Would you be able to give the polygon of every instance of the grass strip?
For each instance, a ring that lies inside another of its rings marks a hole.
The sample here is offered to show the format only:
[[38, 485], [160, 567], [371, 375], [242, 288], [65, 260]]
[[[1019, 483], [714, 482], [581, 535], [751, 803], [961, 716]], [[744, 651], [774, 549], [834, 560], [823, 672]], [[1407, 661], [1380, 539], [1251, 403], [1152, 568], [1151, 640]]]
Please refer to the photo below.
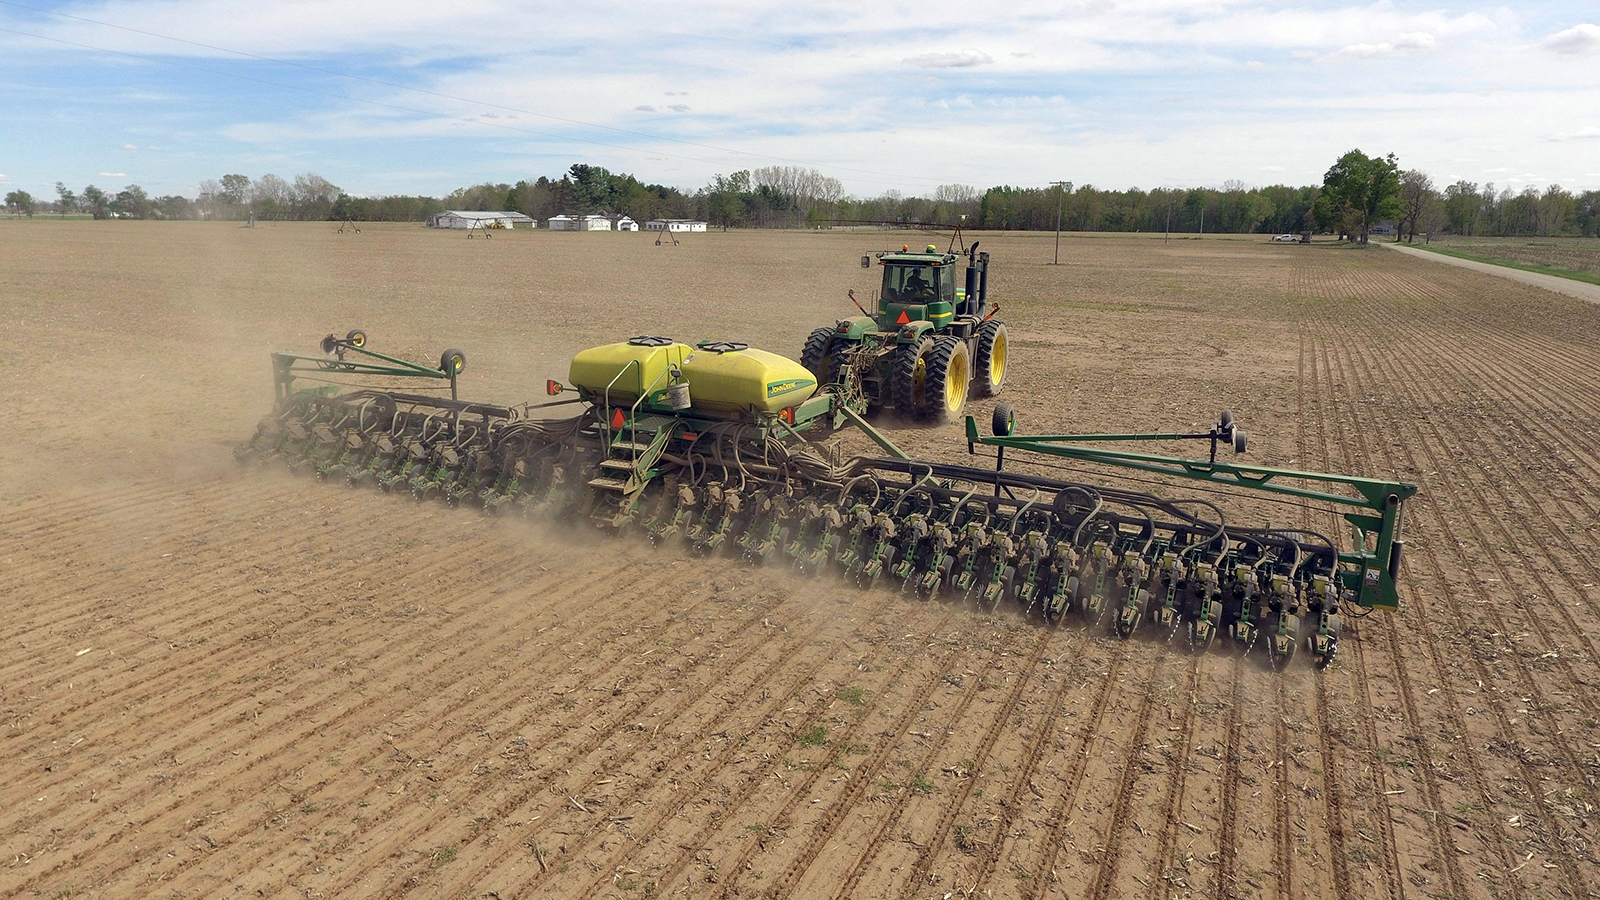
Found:
[[1556, 266], [1529, 263], [1476, 253], [1427, 245], [1406, 244], [1406, 246], [1448, 256], [1559, 277], [1577, 281], [1600, 285], [1600, 273], [1595, 273]]

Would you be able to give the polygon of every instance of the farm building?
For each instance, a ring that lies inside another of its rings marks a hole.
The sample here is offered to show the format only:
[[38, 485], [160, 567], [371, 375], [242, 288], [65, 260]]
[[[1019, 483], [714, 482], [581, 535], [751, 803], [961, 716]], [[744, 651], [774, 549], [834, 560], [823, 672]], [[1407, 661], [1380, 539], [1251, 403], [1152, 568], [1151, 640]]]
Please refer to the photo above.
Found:
[[645, 231], [690, 232], [707, 232], [707, 222], [698, 220], [678, 219], [656, 219], [645, 223]]
[[[536, 222], [530, 217], [517, 211], [462, 211], [448, 210], [430, 217], [427, 223], [429, 227], [467, 229], [471, 228], [500, 227], [511, 228], [519, 225], [525, 227], [536, 227]], [[498, 226], [491, 223], [502, 223]]]
[[635, 232], [639, 231], [639, 226], [636, 221], [627, 216], [623, 216], [616, 220], [615, 226], [615, 230], [620, 231]]
[[548, 226], [551, 230], [564, 231], [607, 231], [612, 230], [612, 221], [605, 216], [593, 214], [578, 216], [563, 214], [548, 219]]

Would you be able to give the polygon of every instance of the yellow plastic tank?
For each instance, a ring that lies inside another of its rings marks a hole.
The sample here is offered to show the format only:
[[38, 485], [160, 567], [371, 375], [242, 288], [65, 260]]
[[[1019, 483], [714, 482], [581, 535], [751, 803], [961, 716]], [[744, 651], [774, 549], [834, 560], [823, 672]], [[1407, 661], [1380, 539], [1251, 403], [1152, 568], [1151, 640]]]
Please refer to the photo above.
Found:
[[569, 384], [594, 394], [597, 400], [608, 395], [613, 406], [621, 402], [630, 403], [646, 390], [654, 392], [664, 390], [673, 380], [667, 372], [670, 366], [679, 364], [695, 350], [690, 346], [662, 337], [640, 336], [623, 343], [609, 344], [581, 351], [572, 360], [569, 371]]
[[692, 406], [699, 409], [731, 411], [755, 410], [773, 413], [796, 405], [811, 397], [818, 384], [811, 372], [797, 362], [776, 354], [732, 342], [707, 342], [701, 344], [681, 366], [684, 378], [689, 383]]

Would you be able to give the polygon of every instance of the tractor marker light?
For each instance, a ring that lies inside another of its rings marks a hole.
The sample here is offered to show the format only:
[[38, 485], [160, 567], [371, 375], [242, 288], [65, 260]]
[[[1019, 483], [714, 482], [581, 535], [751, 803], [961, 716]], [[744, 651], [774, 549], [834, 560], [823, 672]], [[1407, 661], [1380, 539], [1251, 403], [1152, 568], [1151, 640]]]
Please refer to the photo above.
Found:
[[555, 396], [563, 392], [565, 388], [562, 384], [554, 380], [547, 380], [546, 388], [548, 396]]
[[795, 421], [795, 414], [794, 409], [792, 407], [783, 409], [780, 413], [780, 419], [788, 424], [793, 425]]
[[839, 322], [837, 329], [839, 333], [844, 333], [848, 332], [850, 328], [850, 324], [847, 322]]

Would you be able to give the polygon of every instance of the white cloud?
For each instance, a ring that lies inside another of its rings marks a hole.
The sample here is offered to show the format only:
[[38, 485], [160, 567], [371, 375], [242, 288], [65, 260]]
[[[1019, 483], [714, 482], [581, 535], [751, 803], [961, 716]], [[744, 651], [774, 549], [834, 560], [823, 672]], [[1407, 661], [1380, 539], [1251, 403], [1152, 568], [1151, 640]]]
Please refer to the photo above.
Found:
[[974, 49], [968, 49], [959, 51], [926, 53], [904, 59], [903, 63], [910, 66], [930, 68], [964, 68], [990, 64], [994, 61], [989, 55]]
[[97, 174], [101, 177], [110, 177], [117, 178], [126, 177], [126, 173], [120, 172], [100, 172]]
[[1436, 45], [1436, 40], [1432, 34], [1424, 32], [1401, 34], [1395, 41], [1387, 42], [1353, 44], [1343, 47], [1334, 56], [1368, 59], [1412, 55], [1433, 50]]
[[0, 184], [9, 184], [11, 180], [8, 175], [0, 174]]
[[1592, 126], [1585, 126], [1573, 132], [1558, 132], [1548, 137], [1547, 140], [1558, 142], [1577, 140], [1587, 140], [1600, 139], [1600, 127]]
[[690, 111], [690, 107], [684, 104], [677, 103], [668, 105], [667, 108], [676, 112], [686, 112]]
[[1600, 25], [1584, 23], [1549, 36], [1540, 42], [1542, 47], [1552, 52], [1569, 55], [1575, 55], [1593, 52], [1600, 50]]
[[652, 113], [656, 111], [656, 107], [646, 104], [634, 106], [633, 111], [648, 112]]
[[120, 149], [127, 151], [138, 151], [140, 148], [136, 145], [130, 143], [122, 145]]

